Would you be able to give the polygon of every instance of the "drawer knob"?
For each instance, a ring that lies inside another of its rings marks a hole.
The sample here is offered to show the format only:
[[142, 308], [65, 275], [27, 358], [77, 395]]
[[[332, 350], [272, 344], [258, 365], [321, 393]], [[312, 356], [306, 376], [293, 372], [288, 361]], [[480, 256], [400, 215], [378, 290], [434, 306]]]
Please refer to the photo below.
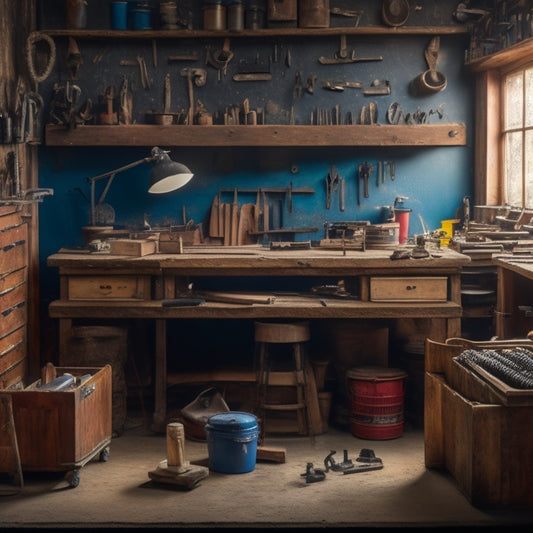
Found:
[[416, 290], [416, 285], [409, 285], [407, 286], [406, 287], [406, 288], [408, 291], [412, 290]]

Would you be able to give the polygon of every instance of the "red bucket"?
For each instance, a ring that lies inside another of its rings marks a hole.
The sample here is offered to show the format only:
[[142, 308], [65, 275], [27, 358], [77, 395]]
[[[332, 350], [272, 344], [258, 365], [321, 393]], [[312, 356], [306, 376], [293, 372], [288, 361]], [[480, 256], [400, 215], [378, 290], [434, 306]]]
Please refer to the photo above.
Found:
[[385, 440], [399, 437], [403, 434], [404, 420], [404, 397], [406, 372], [400, 369], [365, 366], [351, 369], [347, 371], [348, 388], [351, 410], [351, 432], [355, 437], [373, 440]]

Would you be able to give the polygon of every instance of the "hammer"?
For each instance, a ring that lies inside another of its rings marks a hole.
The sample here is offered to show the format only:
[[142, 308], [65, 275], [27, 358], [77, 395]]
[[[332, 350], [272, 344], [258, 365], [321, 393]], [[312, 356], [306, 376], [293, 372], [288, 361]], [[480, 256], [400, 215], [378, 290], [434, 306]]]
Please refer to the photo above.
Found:
[[180, 75], [187, 78], [188, 86], [189, 108], [187, 121], [188, 125], [193, 125], [194, 111], [194, 99], [193, 82], [198, 87], [204, 86], [206, 82], [207, 73], [205, 69], [194, 68], [194, 69], [189, 68], [185, 68], [180, 71]]

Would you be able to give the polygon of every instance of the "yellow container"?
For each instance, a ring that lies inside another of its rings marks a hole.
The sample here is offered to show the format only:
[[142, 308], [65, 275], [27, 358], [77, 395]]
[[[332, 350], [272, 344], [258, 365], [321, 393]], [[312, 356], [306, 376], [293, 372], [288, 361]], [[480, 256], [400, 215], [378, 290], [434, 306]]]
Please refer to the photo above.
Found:
[[459, 222], [460, 224], [460, 219], [450, 219], [446, 220], [442, 220], [440, 229], [445, 232], [446, 236], [440, 239], [440, 245], [446, 248], [449, 244], [450, 238], [452, 238], [454, 233], [455, 227]]

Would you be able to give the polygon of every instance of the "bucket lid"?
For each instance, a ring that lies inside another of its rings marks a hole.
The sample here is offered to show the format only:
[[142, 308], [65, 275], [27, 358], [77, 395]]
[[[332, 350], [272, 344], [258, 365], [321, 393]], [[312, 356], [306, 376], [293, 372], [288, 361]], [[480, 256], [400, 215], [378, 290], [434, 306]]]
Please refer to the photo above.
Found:
[[380, 381], [395, 380], [407, 377], [407, 373], [403, 369], [374, 366], [366, 366], [360, 367], [353, 368], [347, 371], [347, 378], [369, 381]]
[[247, 429], [251, 429], [257, 427], [257, 419], [254, 415], [243, 412], [231, 411], [229, 412], [216, 414], [208, 418], [206, 428], [210, 427], [213, 429], [229, 431]]

